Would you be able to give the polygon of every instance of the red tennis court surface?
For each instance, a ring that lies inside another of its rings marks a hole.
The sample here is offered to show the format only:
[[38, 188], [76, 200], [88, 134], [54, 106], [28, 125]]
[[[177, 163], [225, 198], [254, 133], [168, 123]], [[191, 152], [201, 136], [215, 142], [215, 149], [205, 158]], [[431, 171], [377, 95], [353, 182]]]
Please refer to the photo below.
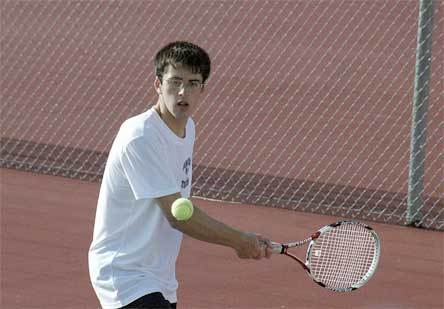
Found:
[[[391, 225], [371, 223], [382, 237], [382, 256], [377, 273], [365, 287], [350, 294], [340, 294], [327, 291], [312, 283], [300, 267], [284, 256], [273, 256], [271, 260], [257, 261], [240, 261], [230, 249], [208, 244], [185, 237], [178, 264], [179, 292], [179, 308], [372, 308], [443, 308], [443, 233]], [[2, 243], [1, 260], [1, 308], [98, 308], [99, 304], [90, 285], [87, 266], [87, 251], [92, 235], [96, 199], [98, 194], [99, 184], [58, 177], [1, 169], [1, 214], [2, 224], [1, 239]], [[303, 238], [315, 229], [339, 218], [317, 215], [272, 208], [230, 204], [196, 199], [196, 204], [218, 219], [240, 228], [262, 233], [277, 241], [285, 241]]]

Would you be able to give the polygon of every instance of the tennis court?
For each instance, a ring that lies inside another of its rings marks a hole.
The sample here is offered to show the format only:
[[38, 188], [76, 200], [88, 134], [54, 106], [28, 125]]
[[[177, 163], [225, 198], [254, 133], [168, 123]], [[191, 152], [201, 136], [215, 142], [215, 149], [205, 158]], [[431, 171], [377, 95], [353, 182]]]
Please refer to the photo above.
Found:
[[[179, 308], [231, 308], [235, 309], [262, 308], [443, 308], [443, 287], [444, 233], [385, 224], [371, 223], [380, 235], [382, 243], [382, 255], [377, 273], [365, 287], [351, 293], [339, 294], [322, 289], [312, 282], [301, 268], [289, 259], [282, 256], [274, 256], [268, 261], [241, 261], [231, 250], [186, 238], [178, 262]], [[45, 308], [99, 308], [98, 302], [90, 285], [87, 267], [87, 251], [91, 239], [98, 184], [59, 177], [2, 169], [1, 185], [2, 189], [2, 292], [1, 307], [6, 309]], [[338, 218], [271, 208], [196, 200], [195, 203], [217, 218], [241, 228], [258, 231], [279, 241], [303, 238], [314, 229], [332, 222]]]
[[180, 308], [443, 308], [444, 273], [444, 114], [442, 73], [444, 69], [444, 2], [435, 0], [428, 106], [423, 122], [426, 126], [420, 198], [422, 203], [415, 215], [423, 229], [404, 227], [409, 207], [410, 152], [419, 6], [419, 1], [375, 0], [281, 1], [251, 0], [85, 1], [1, 1], [1, 159], [1, 308], [97, 308], [98, 304], [88, 279], [87, 252], [91, 240], [98, 190], [108, 151], [122, 121], [147, 109], [154, 101], [152, 58], [159, 47], [173, 40], [190, 40], [206, 48], [212, 57], [213, 69], [207, 88], [207, 94], [195, 117], [197, 136], [193, 161], [193, 192], [199, 205], [215, 217], [239, 227], [256, 231], [282, 242], [304, 238], [319, 227], [342, 218], [358, 219], [374, 227], [382, 237], [382, 255], [377, 273], [365, 287], [348, 295], [331, 293], [316, 286], [297, 265], [284, 256], [274, 256], [271, 261], [251, 262], [241, 261], [229, 250], [185, 238], [178, 266]]

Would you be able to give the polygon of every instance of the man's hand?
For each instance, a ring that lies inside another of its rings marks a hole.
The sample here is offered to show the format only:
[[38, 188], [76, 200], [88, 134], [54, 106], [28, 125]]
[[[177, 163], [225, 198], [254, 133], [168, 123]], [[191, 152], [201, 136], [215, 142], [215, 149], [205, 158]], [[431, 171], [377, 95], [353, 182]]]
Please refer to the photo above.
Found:
[[235, 249], [239, 258], [248, 259], [260, 259], [265, 257], [270, 258], [272, 254], [272, 248], [271, 241], [261, 235], [256, 234], [252, 233], [245, 233], [245, 236], [243, 237], [243, 241], [240, 246]]

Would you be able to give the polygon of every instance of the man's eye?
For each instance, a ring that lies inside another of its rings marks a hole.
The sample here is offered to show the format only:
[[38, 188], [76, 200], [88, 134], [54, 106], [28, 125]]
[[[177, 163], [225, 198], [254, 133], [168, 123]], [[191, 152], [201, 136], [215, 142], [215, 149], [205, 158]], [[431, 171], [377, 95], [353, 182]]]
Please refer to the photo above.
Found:
[[191, 87], [193, 88], [197, 88], [201, 86], [201, 83], [197, 81], [192, 81], [190, 84]]

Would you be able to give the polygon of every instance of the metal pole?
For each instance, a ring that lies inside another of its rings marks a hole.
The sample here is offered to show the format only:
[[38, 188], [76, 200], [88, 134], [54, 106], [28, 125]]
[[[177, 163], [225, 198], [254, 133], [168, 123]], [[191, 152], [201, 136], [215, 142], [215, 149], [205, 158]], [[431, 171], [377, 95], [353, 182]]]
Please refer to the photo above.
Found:
[[424, 173], [426, 142], [427, 116], [429, 99], [429, 91], [430, 71], [432, 55], [432, 36], [433, 24], [434, 0], [420, 0], [419, 5], [420, 8], [419, 13], [417, 43], [414, 88], [413, 107], [411, 137], [409, 172], [408, 199], [408, 205], [406, 221], [408, 225], [420, 225], [422, 219], [421, 210], [424, 206], [424, 202], [422, 196], [424, 192]]

